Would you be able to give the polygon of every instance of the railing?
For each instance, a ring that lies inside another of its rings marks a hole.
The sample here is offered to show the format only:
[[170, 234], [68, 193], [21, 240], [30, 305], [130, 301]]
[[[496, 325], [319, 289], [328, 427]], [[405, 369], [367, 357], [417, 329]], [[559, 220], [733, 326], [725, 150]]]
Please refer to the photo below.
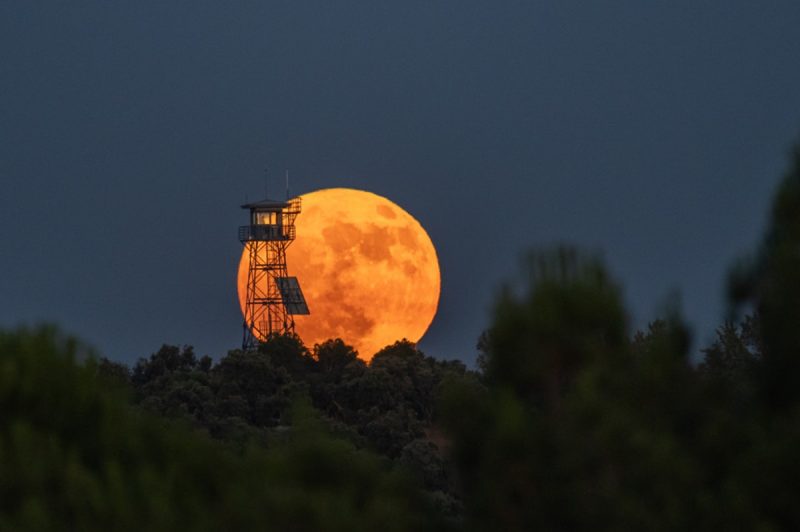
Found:
[[257, 241], [277, 241], [294, 240], [296, 235], [296, 230], [294, 225], [274, 225], [254, 225], [240, 226], [238, 232], [240, 242]]

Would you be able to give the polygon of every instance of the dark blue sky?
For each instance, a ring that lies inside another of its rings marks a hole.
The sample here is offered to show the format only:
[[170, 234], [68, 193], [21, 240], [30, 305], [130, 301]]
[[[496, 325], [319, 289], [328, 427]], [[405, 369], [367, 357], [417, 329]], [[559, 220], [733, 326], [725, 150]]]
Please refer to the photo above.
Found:
[[438, 249], [444, 283], [439, 314], [420, 346], [431, 355], [474, 360], [476, 338], [486, 324], [495, 288], [517, 269], [519, 255], [527, 248], [565, 241], [603, 252], [614, 274], [623, 283], [634, 326], [653, 318], [671, 290], [681, 291], [684, 311], [703, 344], [724, 315], [723, 278], [733, 260], [758, 242], [774, 187], [785, 169], [787, 151], [800, 132], [800, 5], [797, 1], [659, 2], [473, 2], [312, 2], [295, 0], [283, 2], [3, 2], [0, 6], [0, 327], [49, 320], [86, 339], [112, 358], [131, 361], [167, 343], [194, 344], [199, 352], [218, 356], [239, 344], [241, 331], [234, 282], [240, 247], [235, 231], [245, 218], [238, 205], [264, 193], [263, 167], [272, 168], [276, 190], [285, 167], [293, 172], [293, 193], [338, 186], [366, 189], [394, 200], [422, 222]]

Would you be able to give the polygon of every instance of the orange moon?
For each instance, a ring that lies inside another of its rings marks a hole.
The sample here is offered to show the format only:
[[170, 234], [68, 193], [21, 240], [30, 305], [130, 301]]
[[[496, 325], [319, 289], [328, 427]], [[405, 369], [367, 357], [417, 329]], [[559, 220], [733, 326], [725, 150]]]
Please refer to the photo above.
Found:
[[[434, 245], [421, 224], [406, 211], [388, 199], [366, 191], [342, 188], [317, 190], [301, 196], [302, 209], [296, 220], [296, 239], [287, 249], [288, 275], [297, 276], [312, 314], [294, 316], [296, 332], [308, 347], [332, 338], [340, 338], [357, 349], [361, 358], [368, 361], [383, 347], [403, 338], [416, 342], [423, 336], [436, 314], [440, 292], [440, 270]], [[240, 305], [244, 309], [248, 263], [244, 248], [238, 271], [238, 293]]]

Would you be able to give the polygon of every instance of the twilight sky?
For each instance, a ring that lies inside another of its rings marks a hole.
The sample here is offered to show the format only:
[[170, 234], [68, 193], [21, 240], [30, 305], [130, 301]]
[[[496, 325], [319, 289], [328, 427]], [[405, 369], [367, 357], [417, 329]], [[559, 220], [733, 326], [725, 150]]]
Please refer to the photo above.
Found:
[[695, 326], [697, 348], [709, 340], [724, 311], [724, 277], [733, 259], [753, 248], [761, 232], [773, 190], [786, 167], [788, 148], [800, 135], [800, 4], [796, 0], [703, 2], [454, 1], [353, 2], [261, 1], [245, 2], [2, 2], [0, 15], [0, 327], [51, 321], [87, 340], [110, 358], [129, 362], [155, 351], [162, 343], [193, 344], [199, 353], [220, 356], [240, 343], [241, 319], [236, 299], [237, 227], [246, 221], [239, 204], [263, 195], [265, 166], [272, 172], [271, 190], [281, 190], [282, 172], [291, 169], [293, 194], [329, 187], [357, 187], [388, 197], [417, 217], [438, 248], [443, 279], [439, 315], [419, 346], [430, 355], [474, 361], [476, 338], [487, 323], [494, 292], [516, 270], [523, 250], [566, 241], [603, 252], [614, 275], [622, 282], [634, 327], [654, 318], [670, 292], [680, 291], [685, 316]]

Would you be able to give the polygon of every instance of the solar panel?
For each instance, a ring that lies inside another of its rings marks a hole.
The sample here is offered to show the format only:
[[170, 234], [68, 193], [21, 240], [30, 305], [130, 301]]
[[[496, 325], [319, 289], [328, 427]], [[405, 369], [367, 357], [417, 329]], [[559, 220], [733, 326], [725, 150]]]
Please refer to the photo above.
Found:
[[289, 314], [294, 315], [308, 315], [310, 312], [303, 295], [296, 277], [276, 277], [276, 282], [282, 298], [284, 306]]

